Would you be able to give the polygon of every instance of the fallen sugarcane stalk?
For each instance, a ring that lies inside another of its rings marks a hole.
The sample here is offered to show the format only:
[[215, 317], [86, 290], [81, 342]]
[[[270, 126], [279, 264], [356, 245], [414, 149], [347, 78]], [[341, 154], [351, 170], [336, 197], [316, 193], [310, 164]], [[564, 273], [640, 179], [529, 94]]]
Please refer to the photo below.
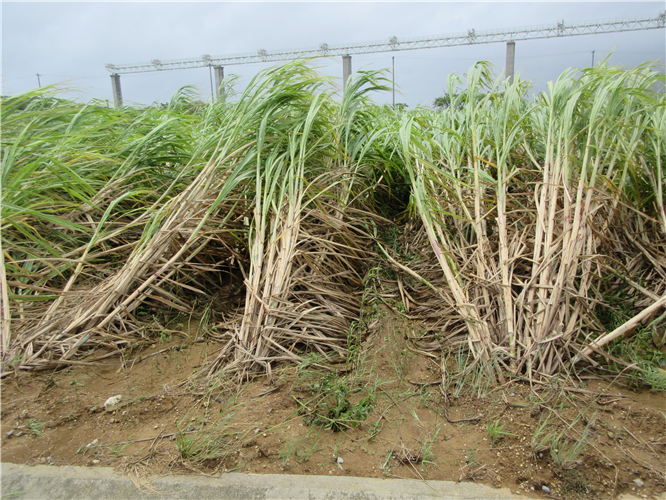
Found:
[[642, 320], [665, 305], [666, 305], [666, 295], [662, 297], [652, 305], [642, 311], [613, 331], [601, 337], [593, 342], [580, 353], [576, 357], [573, 362], [574, 364], [580, 361], [583, 357], [591, 354], [595, 348], [599, 348], [604, 346], [615, 339], [618, 338], [634, 329]]

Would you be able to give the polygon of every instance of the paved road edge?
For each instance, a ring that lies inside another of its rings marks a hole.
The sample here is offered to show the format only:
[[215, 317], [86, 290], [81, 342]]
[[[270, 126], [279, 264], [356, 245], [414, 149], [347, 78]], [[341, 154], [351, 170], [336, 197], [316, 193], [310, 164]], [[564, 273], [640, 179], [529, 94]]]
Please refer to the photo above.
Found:
[[283, 499], [334, 500], [377, 500], [384, 499], [411, 500], [448, 499], [455, 500], [526, 499], [524, 495], [514, 495], [507, 488], [498, 489], [474, 483], [458, 483], [446, 481], [426, 481], [330, 476], [272, 475], [229, 473], [214, 477], [196, 476], [172, 476], [155, 479], [151, 485], [152, 492], [144, 487], [141, 491], [127, 476], [118, 475], [112, 468], [98, 467], [50, 466], [31, 466], [1, 463], [1, 488], [3, 500], [109, 499], [162, 499], [203, 500], [213, 499], [264, 500]]

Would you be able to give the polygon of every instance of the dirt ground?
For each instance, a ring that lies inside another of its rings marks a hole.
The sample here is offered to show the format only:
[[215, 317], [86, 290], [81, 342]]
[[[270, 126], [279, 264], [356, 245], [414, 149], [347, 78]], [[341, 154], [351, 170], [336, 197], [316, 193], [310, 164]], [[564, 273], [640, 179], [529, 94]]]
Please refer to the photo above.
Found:
[[[628, 492], [645, 499], [659, 495], [666, 489], [666, 403], [665, 393], [634, 392], [626, 386], [596, 377], [531, 385], [523, 380], [491, 385], [483, 374], [471, 370], [463, 377], [448, 381], [443, 392], [439, 358], [416, 352], [405, 338], [409, 323], [384, 309], [351, 363], [319, 368], [320, 360], [310, 356], [304, 365], [286, 365], [273, 372], [272, 380], [262, 375], [236, 391], [232, 381], [220, 379], [217, 385], [199, 392], [189, 378], [214, 355], [221, 345], [199, 337], [197, 332], [166, 335], [122, 361], [115, 357], [90, 365], [74, 365], [61, 371], [5, 377], [1, 387], [2, 462], [16, 463], [116, 467], [142, 483], [157, 475], [226, 472], [309, 474], [470, 481], [505, 487], [530, 497], [569, 498], [612, 498]], [[123, 396], [116, 410], [106, 412], [104, 402], [116, 395]], [[463, 362], [453, 350], [445, 355], [450, 369]]]

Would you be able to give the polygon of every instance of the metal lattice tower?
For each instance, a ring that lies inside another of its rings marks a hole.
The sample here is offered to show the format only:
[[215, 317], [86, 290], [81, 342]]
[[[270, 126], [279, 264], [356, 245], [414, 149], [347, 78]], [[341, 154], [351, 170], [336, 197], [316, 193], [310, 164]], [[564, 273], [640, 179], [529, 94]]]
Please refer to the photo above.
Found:
[[[163, 61], [155, 59], [148, 63], [122, 64], [124, 65], [106, 64], [106, 69], [113, 75], [209, 67], [219, 67], [233, 65], [292, 60], [301, 58], [341, 56], [350, 56], [354, 54], [363, 54], [482, 44], [552, 38], [656, 29], [663, 29], [666, 25], [666, 10], [654, 17], [625, 20], [606, 21], [567, 25], [563, 20], [554, 25], [518, 28], [506, 30], [476, 32], [473, 28], [465, 33], [404, 39], [399, 39], [394, 36], [385, 41], [381, 41], [331, 46], [323, 42], [318, 48], [298, 50], [270, 51], [261, 48], [255, 53], [212, 57], [206, 54], [198, 58]], [[119, 96], [120, 87], [118, 79], [117, 91]], [[117, 88], [114, 84], [114, 95]]]

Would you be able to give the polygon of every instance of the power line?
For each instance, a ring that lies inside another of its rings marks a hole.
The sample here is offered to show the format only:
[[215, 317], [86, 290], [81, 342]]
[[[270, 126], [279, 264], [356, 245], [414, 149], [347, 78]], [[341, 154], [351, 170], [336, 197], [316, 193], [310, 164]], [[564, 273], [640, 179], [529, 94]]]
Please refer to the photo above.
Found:
[[394, 36], [385, 41], [372, 42], [334, 46], [324, 43], [314, 49], [279, 51], [270, 52], [262, 48], [254, 54], [244, 54], [214, 57], [207, 56], [193, 59], [166, 61], [155, 59], [148, 63], [125, 64], [121, 65], [106, 64], [106, 69], [113, 74], [139, 73], [191, 68], [282, 61], [308, 57], [348, 56], [354, 54], [364, 54], [467, 45], [471, 45], [539, 39], [654, 29], [663, 29], [666, 25], [666, 12], [662, 11], [657, 17], [566, 25], [563, 20], [554, 25], [538, 27], [517, 28], [506, 30], [477, 32], [473, 29], [461, 34], [405, 39], [399, 39]]

